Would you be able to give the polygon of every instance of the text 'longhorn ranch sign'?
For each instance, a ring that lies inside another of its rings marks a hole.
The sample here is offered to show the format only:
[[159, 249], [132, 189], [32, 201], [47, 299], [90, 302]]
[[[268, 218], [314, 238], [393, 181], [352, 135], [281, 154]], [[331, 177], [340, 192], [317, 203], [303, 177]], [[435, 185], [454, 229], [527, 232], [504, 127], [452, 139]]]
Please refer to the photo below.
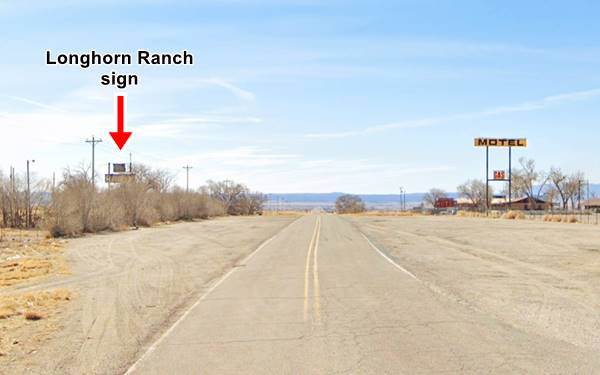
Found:
[[527, 139], [521, 138], [516, 139], [498, 138], [475, 138], [474, 143], [475, 147], [527, 147]]

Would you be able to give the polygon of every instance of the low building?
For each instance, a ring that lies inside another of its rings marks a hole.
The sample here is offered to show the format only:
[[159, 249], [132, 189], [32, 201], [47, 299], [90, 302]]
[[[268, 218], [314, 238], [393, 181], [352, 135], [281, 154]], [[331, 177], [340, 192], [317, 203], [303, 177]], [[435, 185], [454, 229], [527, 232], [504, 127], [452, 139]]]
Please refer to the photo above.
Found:
[[456, 206], [457, 201], [456, 200], [452, 198], [442, 197], [443, 198], [438, 198], [435, 200], [434, 207], [436, 209], [444, 209], [455, 208]]
[[585, 210], [589, 210], [600, 211], [600, 198], [593, 198], [583, 202], [582, 205]]
[[503, 197], [504, 198], [493, 198], [491, 204], [491, 209], [504, 210], [510, 209], [517, 210], [529, 211], [536, 210], [534, 211], [548, 210], [551, 208], [552, 204], [543, 200], [538, 198], [532, 199], [525, 197], [513, 199], [510, 205], [507, 198]]
[[479, 209], [480, 208], [477, 204], [473, 203], [471, 199], [461, 197], [461, 198], [456, 199], [456, 207], [458, 210], [465, 211], [474, 211]]

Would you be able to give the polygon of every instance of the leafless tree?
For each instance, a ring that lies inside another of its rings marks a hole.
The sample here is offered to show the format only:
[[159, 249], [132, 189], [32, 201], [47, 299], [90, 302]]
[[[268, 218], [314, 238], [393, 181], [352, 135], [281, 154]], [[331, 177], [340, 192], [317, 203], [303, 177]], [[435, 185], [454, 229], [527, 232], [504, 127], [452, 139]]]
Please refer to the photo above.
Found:
[[365, 205], [361, 198], [357, 195], [345, 194], [337, 198], [335, 204], [336, 212], [342, 214], [353, 213], [357, 213], [364, 212], [366, 209]]
[[579, 208], [579, 203], [582, 197], [582, 188], [583, 182], [585, 178], [583, 172], [575, 172], [567, 177], [565, 185], [565, 193], [566, 197], [570, 200], [572, 209]]
[[569, 198], [567, 195], [567, 182], [568, 176], [559, 168], [551, 167], [549, 174], [549, 178], [557, 195], [559, 196], [561, 203], [562, 208], [565, 209], [567, 208]]
[[447, 193], [442, 189], [436, 188], [431, 188], [429, 192], [424, 195], [423, 200], [427, 205], [429, 205], [433, 207], [438, 199], [447, 197]]
[[513, 181], [512, 184], [514, 192], [529, 199], [533, 205], [536, 199], [540, 199], [549, 180], [548, 175], [541, 171], [537, 170], [535, 161], [531, 159], [520, 158], [519, 161], [521, 168], [513, 171], [512, 176]]
[[[473, 205], [480, 208], [484, 207], [486, 202], [486, 183], [480, 180], [472, 179], [474, 180], [469, 180], [462, 184], [457, 187], [457, 190], [460, 196], [470, 200]], [[492, 191], [491, 186], [488, 192], [488, 196], [487, 200], [489, 201], [492, 195]]]
[[240, 211], [239, 203], [244, 197], [248, 191], [248, 188], [242, 184], [236, 183], [234, 181], [228, 180], [218, 182], [209, 180], [206, 188], [211, 196], [222, 204], [226, 212], [231, 215], [236, 215], [241, 214]]
[[25, 178], [18, 175], [5, 176], [0, 173], [0, 206], [1, 220], [0, 225], [5, 227], [22, 228], [27, 226], [27, 190]]
[[558, 195], [560, 198], [562, 208], [566, 210], [569, 208], [569, 202], [571, 203], [571, 207], [574, 208], [577, 206], [577, 202], [581, 199], [582, 184], [585, 177], [582, 172], [577, 172], [569, 175], [565, 173], [564, 174], [560, 168], [556, 168], [552, 167], [549, 173], [549, 178]]

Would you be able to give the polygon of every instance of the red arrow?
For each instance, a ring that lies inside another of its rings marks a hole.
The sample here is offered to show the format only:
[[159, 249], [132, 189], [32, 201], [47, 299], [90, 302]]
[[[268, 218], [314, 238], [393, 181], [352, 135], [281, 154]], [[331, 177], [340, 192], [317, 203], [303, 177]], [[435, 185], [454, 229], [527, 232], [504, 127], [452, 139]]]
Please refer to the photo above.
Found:
[[119, 149], [122, 149], [132, 134], [132, 132], [124, 132], [125, 114], [125, 103], [124, 96], [117, 96], [117, 132], [109, 132], [114, 141]]

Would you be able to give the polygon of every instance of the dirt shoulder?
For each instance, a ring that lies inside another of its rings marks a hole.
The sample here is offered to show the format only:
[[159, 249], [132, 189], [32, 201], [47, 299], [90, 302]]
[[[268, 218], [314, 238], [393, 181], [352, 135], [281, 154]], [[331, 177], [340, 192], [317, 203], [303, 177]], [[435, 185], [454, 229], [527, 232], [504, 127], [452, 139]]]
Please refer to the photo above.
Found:
[[68, 275], [69, 271], [64, 256], [64, 241], [47, 238], [47, 232], [35, 230], [22, 230], [0, 229], [0, 365], [35, 352], [56, 329], [65, 306], [72, 297], [71, 292], [67, 289], [42, 290], [26, 292], [22, 288], [42, 283], [51, 278], [58, 278]]
[[414, 274], [433, 291], [462, 304], [495, 317], [505, 323], [529, 332], [563, 341], [579, 347], [600, 350], [600, 229], [594, 226], [571, 224], [448, 217], [410, 217], [404, 218], [358, 217], [348, 219], [400, 264]]
[[[12, 293], [21, 295], [45, 293], [50, 290], [68, 291], [69, 304], [61, 305], [56, 319], [39, 320], [49, 326], [37, 341], [39, 348], [29, 351], [17, 351], [15, 355], [0, 357], [0, 373], [111, 374], [123, 372], [148, 342], [152, 341], [174, 321], [184, 309], [198, 298], [212, 281], [227, 271], [264, 241], [295, 220], [296, 216], [276, 217], [230, 217], [192, 223], [182, 223], [126, 232], [94, 236], [71, 240], [65, 245], [64, 256], [71, 269], [71, 274], [66, 276], [49, 276], [36, 283], [11, 287], [11, 293], [3, 292], [3, 297]], [[46, 299], [53, 300], [49, 294]]]

